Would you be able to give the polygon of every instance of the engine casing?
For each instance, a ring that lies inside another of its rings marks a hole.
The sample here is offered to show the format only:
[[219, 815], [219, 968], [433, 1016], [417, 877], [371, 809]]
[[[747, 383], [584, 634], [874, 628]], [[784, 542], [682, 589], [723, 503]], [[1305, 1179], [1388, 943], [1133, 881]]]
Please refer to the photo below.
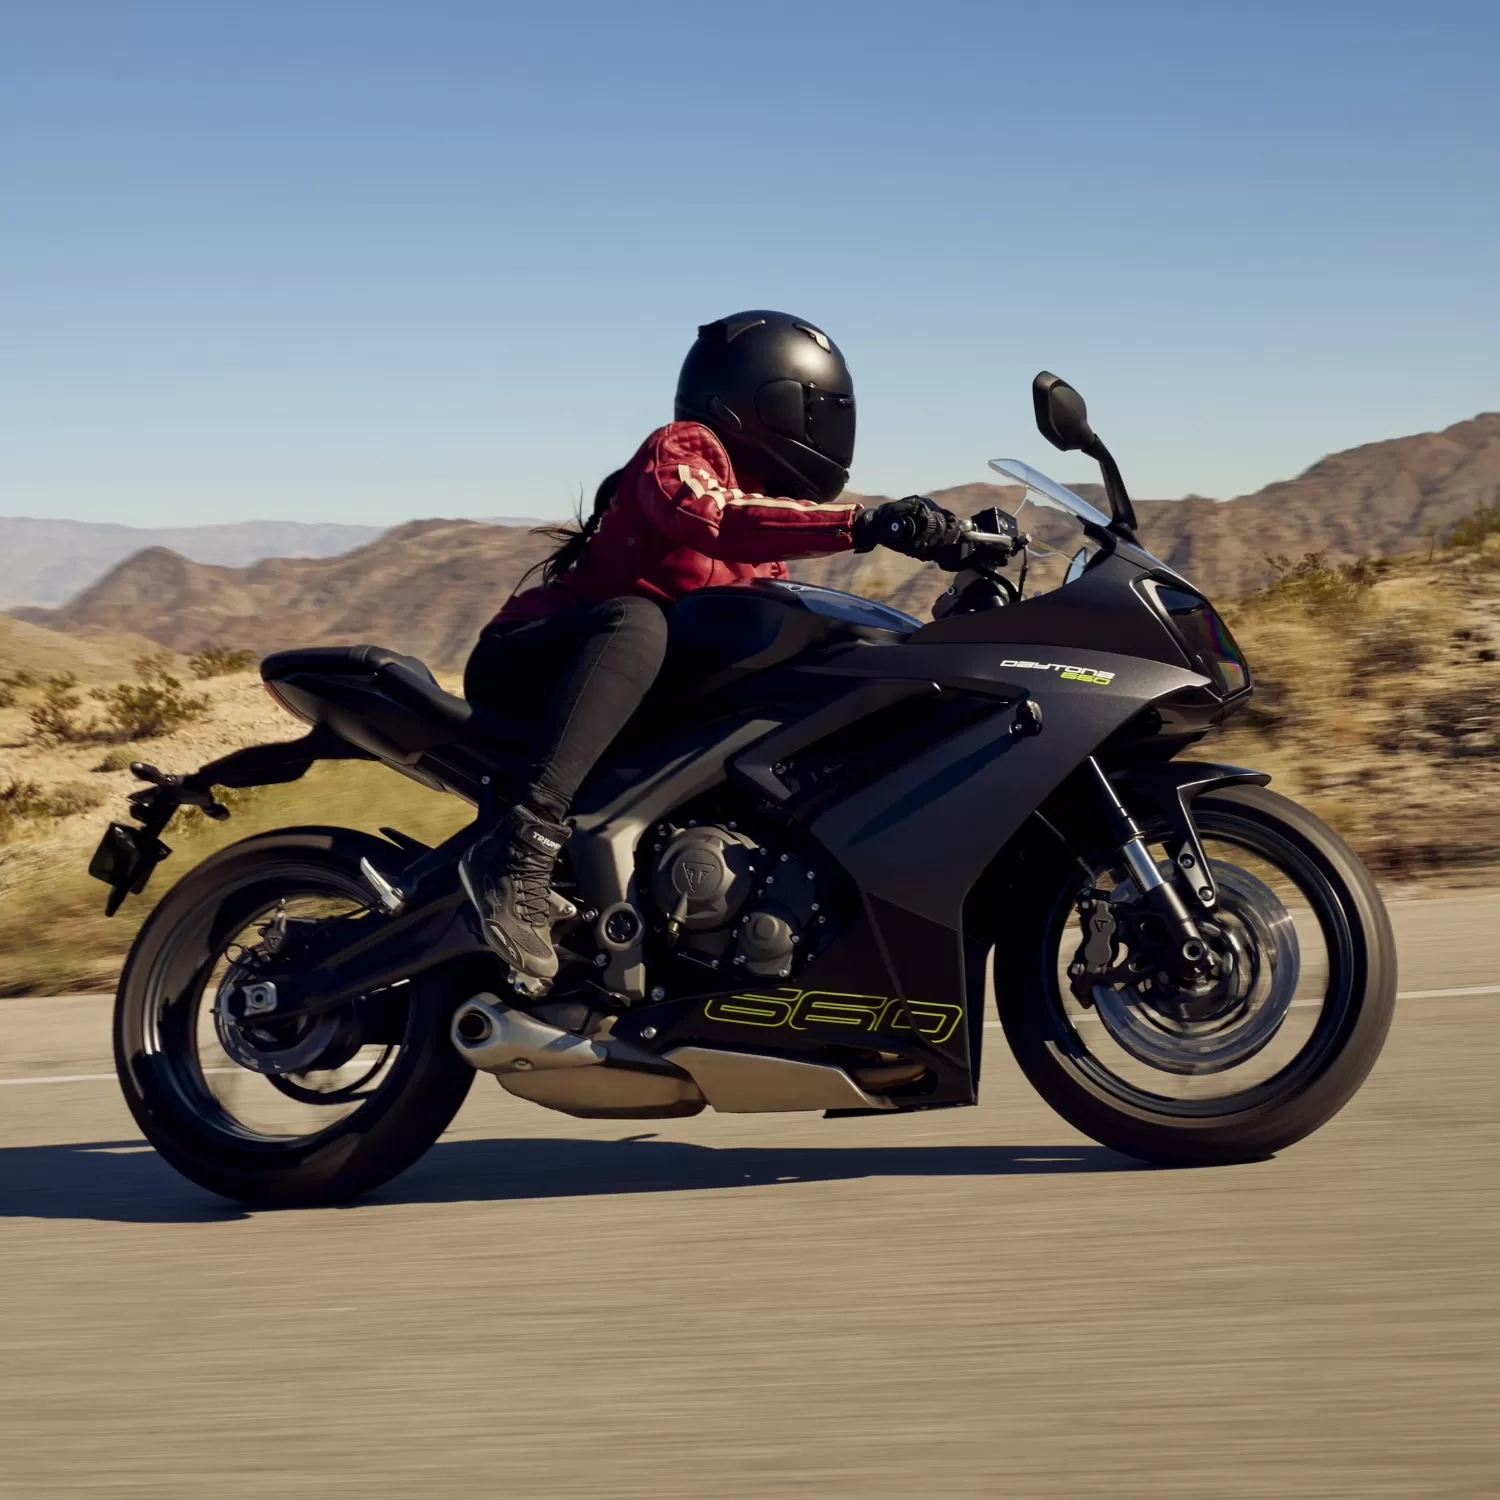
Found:
[[703, 823], [666, 832], [657, 850], [650, 885], [654, 905], [666, 921], [671, 943], [718, 968], [722, 962], [755, 977], [785, 977], [791, 973], [806, 933], [820, 920], [814, 871], [799, 855], [789, 852], [773, 855], [761, 842], [737, 828]]

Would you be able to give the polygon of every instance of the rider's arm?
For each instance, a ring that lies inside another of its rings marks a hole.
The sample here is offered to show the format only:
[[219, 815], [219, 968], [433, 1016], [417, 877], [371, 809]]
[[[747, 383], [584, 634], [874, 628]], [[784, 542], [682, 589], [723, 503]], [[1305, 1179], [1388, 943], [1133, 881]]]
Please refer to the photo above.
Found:
[[852, 546], [851, 527], [862, 506], [848, 502], [822, 503], [743, 492], [736, 487], [733, 469], [722, 445], [709, 430], [694, 423], [672, 423], [654, 437], [642, 488], [642, 504], [650, 521], [669, 538], [719, 561], [755, 564], [846, 551]]

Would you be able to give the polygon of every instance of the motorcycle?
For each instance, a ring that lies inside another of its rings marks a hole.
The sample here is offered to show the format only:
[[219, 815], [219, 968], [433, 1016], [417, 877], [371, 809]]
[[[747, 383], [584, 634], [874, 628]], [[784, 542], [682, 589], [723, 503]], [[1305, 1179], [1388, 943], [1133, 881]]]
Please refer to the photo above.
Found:
[[[119, 1081], [141, 1132], [169, 1163], [206, 1189], [255, 1206], [343, 1201], [394, 1177], [437, 1141], [481, 1071], [514, 1096], [583, 1119], [652, 1119], [718, 1112], [817, 1111], [830, 1118], [895, 1115], [975, 1104], [985, 1035], [987, 961], [1002, 1033], [1029, 1082], [1065, 1120], [1103, 1145], [1152, 1163], [1213, 1164], [1267, 1157], [1316, 1130], [1351, 1098], [1373, 1066], [1392, 1018], [1397, 976], [1391, 928], [1371, 876], [1337, 835], [1254, 771], [1183, 756], [1251, 697], [1251, 669], [1215, 608], [1189, 581], [1141, 547], [1130, 496], [1077, 391], [1045, 371], [1032, 387], [1038, 426], [1048, 441], [1100, 463], [1108, 512], [1017, 460], [993, 461], [1024, 499], [977, 515], [938, 564], [954, 577], [928, 623], [854, 595], [794, 581], [702, 588], [671, 608], [671, 645], [659, 684], [578, 797], [552, 900], [561, 973], [544, 994], [508, 972], [483, 941], [456, 872], [458, 856], [501, 809], [495, 791], [524, 752], [524, 726], [444, 692], [421, 661], [374, 645], [281, 650], [260, 664], [271, 697], [309, 726], [300, 740], [243, 749], [181, 777], [138, 764], [130, 821], [111, 824], [91, 864], [116, 911], [169, 852], [160, 835], [181, 806], [227, 817], [214, 791], [294, 781], [316, 761], [367, 759], [474, 804], [477, 823], [433, 848], [393, 828], [294, 827], [256, 835], [209, 856], [162, 898], [133, 944], [118, 987], [113, 1033]], [[1020, 529], [1028, 519], [1084, 537], [1057, 587], [1027, 590], [1027, 568], [1049, 550]]]

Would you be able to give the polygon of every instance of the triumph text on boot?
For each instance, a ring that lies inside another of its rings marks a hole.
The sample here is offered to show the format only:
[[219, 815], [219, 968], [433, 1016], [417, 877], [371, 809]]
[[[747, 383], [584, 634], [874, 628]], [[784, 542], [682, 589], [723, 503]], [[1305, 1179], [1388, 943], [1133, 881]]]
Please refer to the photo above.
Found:
[[487, 835], [477, 841], [464, 856], [459, 867], [463, 885], [478, 912], [486, 941], [515, 972], [518, 980], [549, 981], [558, 973], [558, 959], [549, 933], [556, 914], [550, 885], [559, 853], [571, 829], [548, 821], [519, 804]]

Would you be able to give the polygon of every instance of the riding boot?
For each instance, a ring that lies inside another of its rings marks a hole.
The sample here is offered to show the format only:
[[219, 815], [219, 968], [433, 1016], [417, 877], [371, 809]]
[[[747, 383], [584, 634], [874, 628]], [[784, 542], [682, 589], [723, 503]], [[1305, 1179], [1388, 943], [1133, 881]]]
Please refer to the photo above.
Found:
[[485, 940], [518, 976], [550, 983], [560, 967], [549, 929], [557, 914], [550, 886], [558, 856], [571, 831], [567, 826], [549, 821], [519, 803], [487, 834], [470, 847], [459, 863], [461, 880], [480, 917]]

